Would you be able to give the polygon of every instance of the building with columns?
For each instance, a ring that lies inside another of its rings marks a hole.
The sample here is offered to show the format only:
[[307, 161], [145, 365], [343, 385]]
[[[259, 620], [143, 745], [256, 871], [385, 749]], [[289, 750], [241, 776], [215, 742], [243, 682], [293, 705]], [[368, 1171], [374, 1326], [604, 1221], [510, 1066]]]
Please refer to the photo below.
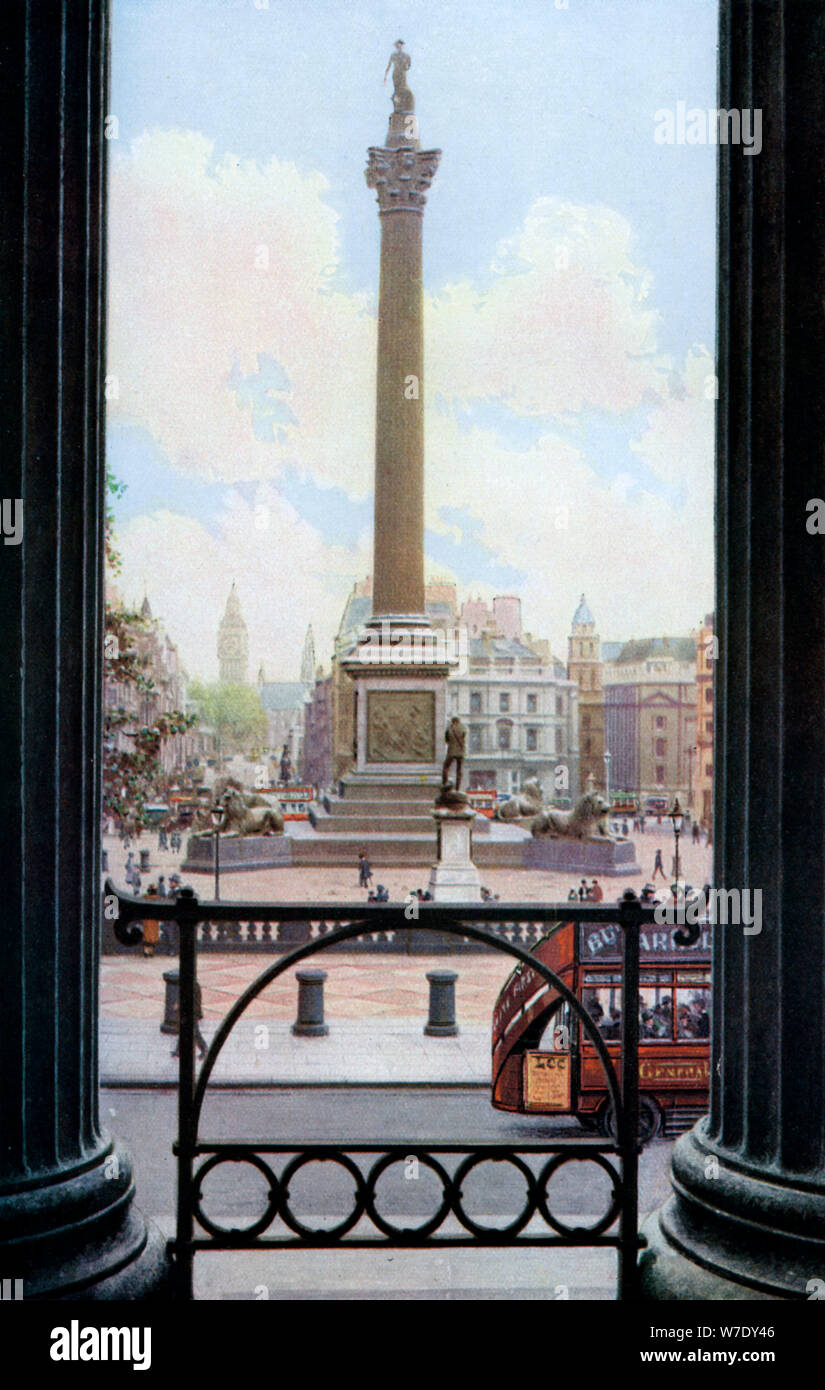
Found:
[[[594, 618], [583, 593], [573, 617], [571, 632], [568, 639], [568, 677], [578, 688], [578, 741], [582, 787], [586, 786], [588, 778], [592, 776], [596, 789], [606, 789], [608, 780], [605, 761], [606, 747], [602, 656], [601, 645]], [[616, 784], [611, 776], [611, 786]]]
[[[825, 302], [825, 149], [821, 46], [825, 6], [820, 0], [773, 6], [750, 0], [721, 0], [719, 107], [765, 109], [765, 136], [757, 170], [734, 144], [719, 148], [719, 344], [717, 596], [715, 884], [760, 886], [766, 930], [714, 930], [709, 1114], [673, 1146], [671, 1194], [643, 1224], [639, 1292], [642, 1301], [809, 1301], [821, 1291], [825, 1209], [825, 929], [825, 549], [821, 536], [805, 531], [807, 503], [820, 489], [825, 440], [825, 315], [811, 310]], [[37, 6], [15, 14], [7, 49], [8, 140], [7, 255], [20, 272], [9, 281], [8, 492], [26, 498], [26, 546], [0, 546], [3, 682], [10, 696], [0, 731], [0, 795], [6, 810], [0, 829], [7, 884], [0, 1003], [8, 1044], [0, 1077], [5, 1136], [0, 1152], [0, 1228], [5, 1269], [25, 1281], [26, 1300], [140, 1301], [171, 1296], [167, 1238], [137, 1210], [131, 1156], [101, 1121], [99, 1100], [100, 762], [103, 489], [102, 424], [102, 160], [107, 68], [104, 6], [62, 3], [59, 24], [45, 24]], [[33, 207], [42, 210], [38, 256], [29, 255]], [[66, 103], [70, 86], [87, 99]]]

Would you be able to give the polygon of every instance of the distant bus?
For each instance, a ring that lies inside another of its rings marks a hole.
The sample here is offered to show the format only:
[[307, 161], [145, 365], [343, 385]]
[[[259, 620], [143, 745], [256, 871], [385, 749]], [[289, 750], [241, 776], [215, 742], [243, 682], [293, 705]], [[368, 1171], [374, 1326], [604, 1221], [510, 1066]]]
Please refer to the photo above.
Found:
[[477, 812], [490, 819], [494, 818], [497, 799], [496, 788], [470, 788], [467, 793], [470, 805]]
[[165, 803], [144, 804], [143, 811], [144, 823], [150, 827], [155, 828], [166, 824], [170, 816], [170, 806]]
[[[674, 1134], [690, 1126], [707, 1108], [709, 1084], [710, 932], [706, 927], [695, 946], [681, 949], [673, 940], [675, 927], [643, 927], [640, 936], [640, 1030], [639, 1057], [640, 1137], [648, 1139], [663, 1131]], [[521, 962], [507, 979], [494, 1008], [492, 1034], [492, 1103], [495, 1108], [523, 1113], [574, 1114], [585, 1127], [597, 1127], [605, 1137], [613, 1135], [613, 1112], [599, 1056], [567, 1004], [543, 978]], [[557, 974], [595, 1020], [618, 1074], [621, 1062], [620, 1033], [622, 1002], [621, 931], [618, 925], [557, 923], [533, 949], [533, 955]]]
[[308, 820], [309, 805], [316, 799], [316, 788], [312, 785], [292, 785], [288, 786], [276, 785], [264, 789], [264, 794], [277, 799], [285, 821], [294, 820]]

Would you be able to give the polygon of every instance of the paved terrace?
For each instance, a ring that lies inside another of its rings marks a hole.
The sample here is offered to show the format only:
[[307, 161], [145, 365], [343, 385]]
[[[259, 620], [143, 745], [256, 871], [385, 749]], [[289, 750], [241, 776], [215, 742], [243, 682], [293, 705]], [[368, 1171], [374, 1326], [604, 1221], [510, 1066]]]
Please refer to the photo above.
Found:
[[[452, 1084], [489, 1085], [491, 1014], [498, 994], [514, 962], [506, 954], [407, 956], [391, 953], [366, 956], [324, 951], [302, 965], [326, 969], [325, 999], [329, 1036], [321, 1038], [295, 1038], [289, 1029], [296, 1016], [297, 984], [291, 969], [251, 1004], [229, 1039], [213, 1075], [216, 1084]], [[174, 1084], [178, 1069], [170, 1054], [175, 1041], [159, 1030], [164, 1011], [164, 971], [176, 968], [176, 959], [159, 954], [146, 959], [138, 947], [131, 956], [103, 957], [101, 972], [101, 1077], [104, 1084]], [[220, 880], [223, 901], [333, 902], [366, 899], [354, 869], [293, 867], [230, 874]], [[231, 1004], [274, 957], [201, 954], [198, 965], [204, 1015], [201, 1029], [208, 1042]], [[535, 870], [491, 870], [484, 873], [485, 884], [505, 902], [563, 901], [574, 881]], [[427, 970], [455, 969], [458, 1038], [429, 1038], [423, 1032], [428, 1006]], [[637, 837], [637, 856], [645, 871], [638, 879], [603, 880], [606, 899], [632, 885], [639, 888], [651, 873], [655, 849], [661, 846], [668, 869], [673, 836], [665, 825], [660, 832]], [[374, 878], [387, 886], [392, 901], [401, 901], [413, 887], [425, 886], [426, 872], [404, 867], [380, 870]], [[150, 850], [150, 872], [143, 875], [143, 891], [162, 873], [175, 873], [181, 856], [157, 852], [157, 835], [143, 835], [137, 845]], [[683, 859], [687, 878], [700, 885], [710, 873], [710, 850], [687, 843]], [[104, 838], [112, 879], [124, 885], [125, 854], [116, 838]], [[189, 875], [184, 879], [204, 900], [213, 897], [212, 875]]]

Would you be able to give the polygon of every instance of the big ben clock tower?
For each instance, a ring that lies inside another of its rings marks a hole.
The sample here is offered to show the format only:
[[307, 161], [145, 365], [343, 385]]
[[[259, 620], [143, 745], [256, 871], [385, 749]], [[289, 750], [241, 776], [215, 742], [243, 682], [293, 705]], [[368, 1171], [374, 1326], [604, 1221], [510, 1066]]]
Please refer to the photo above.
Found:
[[219, 664], [219, 678], [222, 682], [246, 685], [248, 680], [249, 639], [247, 627], [242, 615], [235, 584], [233, 582], [218, 632], [217, 649]]

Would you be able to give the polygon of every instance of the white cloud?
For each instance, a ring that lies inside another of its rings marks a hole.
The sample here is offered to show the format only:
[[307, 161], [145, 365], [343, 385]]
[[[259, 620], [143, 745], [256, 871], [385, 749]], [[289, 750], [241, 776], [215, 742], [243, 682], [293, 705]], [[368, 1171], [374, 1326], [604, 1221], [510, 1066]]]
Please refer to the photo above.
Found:
[[519, 231], [499, 247], [489, 288], [480, 291], [467, 280], [448, 287], [429, 304], [426, 331], [429, 389], [460, 400], [499, 398], [520, 414], [570, 416], [588, 405], [611, 411], [625, 410], [666, 389], [669, 364], [656, 349], [657, 312], [646, 305], [650, 277], [631, 260], [632, 229], [626, 219], [609, 209], [574, 206], [547, 197], [535, 201]]
[[[339, 260], [335, 212], [323, 201], [324, 179], [273, 160], [263, 168], [227, 157], [213, 165], [211, 144], [203, 136], [187, 131], [152, 131], [135, 141], [128, 155], [113, 159], [110, 206], [109, 372], [119, 379], [119, 399], [113, 406], [113, 418], [146, 426], [176, 468], [225, 481], [272, 478], [285, 461], [295, 462], [326, 483], [335, 482], [357, 496], [370, 490], [374, 423], [374, 330], [365, 299], [332, 289], [330, 282]], [[257, 372], [259, 353], [275, 358], [290, 380], [282, 399], [296, 422], [283, 424], [283, 440], [257, 440], [249, 407], [242, 408], [226, 380], [236, 361], [246, 377]]]
[[117, 585], [127, 602], [140, 603], [145, 588], [154, 612], [178, 645], [189, 676], [217, 679], [216, 634], [231, 584], [236, 582], [250, 642], [250, 679], [254, 680], [262, 660], [268, 679], [297, 679], [307, 624], [312, 621], [319, 662], [328, 667], [333, 638], [352, 582], [369, 571], [371, 546], [367, 535], [353, 549], [325, 545], [318, 532], [269, 486], [261, 483], [251, 505], [232, 489], [227, 492], [216, 536], [195, 519], [165, 510], [133, 518], [117, 536], [123, 569]]
[[[374, 438], [375, 321], [370, 298], [333, 288], [341, 263], [336, 212], [324, 201], [325, 179], [274, 159], [264, 167], [227, 157], [215, 163], [210, 142], [192, 131], [147, 132], [113, 162], [110, 213], [109, 371], [120, 381], [113, 417], [145, 426], [176, 468], [229, 484], [254, 479], [273, 520], [265, 531], [255, 528], [253, 509], [230, 490], [213, 534], [190, 518], [165, 512], [133, 519], [120, 537], [125, 581], [139, 599], [146, 574], [151, 598], [192, 671], [215, 672], [215, 628], [232, 580], [237, 580], [250, 631], [252, 665], [262, 656], [276, 677], [296, 672], [306, 623], [313, 621], [320, 655], [327, 656], [351, 580], [370, 570], [369, 536], [352, 549], [329, 545], [276, 491], [279, 470], [293, 463], [323, 486], [334, 483], [355, 499], [371, 491]], [[632, 228], [618, 212], [537, 199], [514, 235], [499, 246], [486, 286], [457, 281], [425, 300], [428, 527], [456, 538], [457, 528], [440, 515], [444, 506], [466, 510], [494, 559], [528, 574], [522, 591], [526, 626], [551, 637], [560, 654], [580, 589], [585, 588], [604, 637], [690, 628], [712, 602], [713, 364], [704, 349], [693, 350], [681, 371], [659, 350], [649, 274], [634, 258]], [[608, 480], [596, 472], [582, 450], [550, 427], [530, 448], [506, 446], [506, 410], [498, 428], [459, 429], [454, 414], [434, 409], [437, 397], [464, 407], [483, 402], [565, 426], [586, 409], [617, 413], [649, 407], [646, 430], [631, 444], [645, 468]], [[262, 358], [279, 364], [290, 384], [257, 377]], [[684, 494], [679, 507], [656, 493], [659, 486]], [[488, 589], [481, 574], [472, 590]]]

